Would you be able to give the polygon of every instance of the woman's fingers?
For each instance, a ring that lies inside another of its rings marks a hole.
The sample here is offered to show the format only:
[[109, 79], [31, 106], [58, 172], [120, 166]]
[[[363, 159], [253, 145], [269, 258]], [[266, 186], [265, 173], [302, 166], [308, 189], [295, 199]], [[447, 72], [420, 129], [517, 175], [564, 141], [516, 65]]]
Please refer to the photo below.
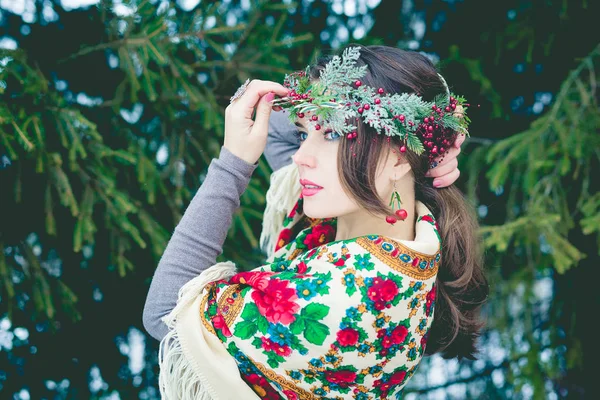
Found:
[[455, 182], [458, 178], [460, 175], [460, 171], [457, 167], [449, 173], [440, 177], [434, 179], [433, 182], [433, 186], [437, 188], [445, 187], [449, 186]]
[[439, 165], [434, 168], [429, 170], [427, 176], [437, 178], [435, 177], [440, 177], [445, 175], [449, 173], [458, 167], [458, 161], [456, 157], [455, 157], [448, 161], [444, 160], [445, 161], [443, 165]]
[[229, 106], [242, 113], [247, 118], [251, 118], [258, 101], [265, 95], [270, 92], [274, 93], [281, 96], [287, 95], [289, 90], [279, 83], [268, 81], [252, 80], [241, 97]]
[[431, 177], [440, 175], [435, 172], [440, 168], [450, 163], [454, 160], [456, 160], [461, 151], [460, 147], [456, 148], [451, 146], [443, 156], [443, 160], [441, 156], [436, 158], [437, 163], [436, 167], [430, 169], [426, 172], [425, 176]]
[[265, 138], [268, 136], [268, 132], [269, 118], [272, 111], [272, 105], [271, 101], [273, 100], [275, 95], [273, 92], [269, 92], [262, 97], [258, 103], [256, 109], [256, 113], [253, 126], [252, 125], [251, 134], [254, 136], [261, 136]]
[[435, 167], [428, 170], [425, 175], [434, 178], [433, 183], [433, 187], [447, 187], [454, 183], [460, 175], [460, 170], [458, 170], [458, 162], [457, 157], [461, 151], [461, 146], [467, 136], [461, 133], [456, 139], [452, 147], [442, 156], [435, 159], [438, 163]]
[[459, 134], [455, 141], [453, 146], [460, 149], [460, 148], [462, 144], [466, 139], [466, 135], [464, 134]]

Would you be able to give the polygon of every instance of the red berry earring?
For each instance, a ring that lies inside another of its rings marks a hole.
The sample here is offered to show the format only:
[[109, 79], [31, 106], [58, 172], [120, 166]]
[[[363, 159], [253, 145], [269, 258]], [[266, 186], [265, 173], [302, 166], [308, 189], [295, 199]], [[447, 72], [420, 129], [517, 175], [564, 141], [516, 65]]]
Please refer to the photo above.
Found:
[[396, 189], [396, 180], [394, 180], [394, 192], [392, 193], [389, 206], [393, 208], [394, 202], [396, 202], [398, 209], [391, 215], [386, 216], [386, 222], [392, 225], [398, 220], [402, 220], [402, 221], [406, 219], [408, 214], [406, 210], [401, 208], [401, 198], [399, 194]]

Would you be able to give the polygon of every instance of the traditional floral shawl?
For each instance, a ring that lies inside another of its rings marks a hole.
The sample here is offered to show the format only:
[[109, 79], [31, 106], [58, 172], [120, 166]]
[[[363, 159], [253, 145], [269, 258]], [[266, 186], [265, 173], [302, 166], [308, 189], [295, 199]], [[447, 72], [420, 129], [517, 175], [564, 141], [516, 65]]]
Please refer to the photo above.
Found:
[[286, 217], [273, 254], [266, 264], [248, 272], [237, 272], [231, 262], [216, 264], [182, 288], [177, 307], [164, 321], [173, 329], [161, 343], [160, 358], [160, 387], [163, 398], [192, 399], [376, 399], [395, 398], [415, 371], [425, 349], [428, 330], [431, 326], [436, 295], [435, 279], [440, 261], [440, 238], [434, 217], [423, 203], [417, 202], [416, 237], [414, 241], [397, 240], [379, 234], [335, 241], [336, 219], [310, 219], [303, 214], [301, 197]]

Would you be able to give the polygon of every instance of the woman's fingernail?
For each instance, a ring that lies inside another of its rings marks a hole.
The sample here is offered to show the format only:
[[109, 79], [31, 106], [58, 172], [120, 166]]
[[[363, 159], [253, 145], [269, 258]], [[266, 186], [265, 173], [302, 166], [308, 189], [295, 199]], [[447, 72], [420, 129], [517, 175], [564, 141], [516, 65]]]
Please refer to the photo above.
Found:
[[435, 187], [439, 187], [441, 184], [442, 183], [438, 180], [434, 180], [433, 182], [433, 186]]
[[265, 100], [265, 101], [269, 102], [273, 100], [275, 96], [275, 94], [274, 92], [270, 92], [266, 94], [264, 98]]

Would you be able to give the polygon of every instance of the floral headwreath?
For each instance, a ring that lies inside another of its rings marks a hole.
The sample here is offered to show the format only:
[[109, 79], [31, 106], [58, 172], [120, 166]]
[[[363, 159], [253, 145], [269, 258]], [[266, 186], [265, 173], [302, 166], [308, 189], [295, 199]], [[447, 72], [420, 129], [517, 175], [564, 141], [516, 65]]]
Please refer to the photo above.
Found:
[[310, 66], [301, 71], [286, 75], [283, 85], [291, 89], [287, 96], [275, 100], [273, 104], [290, 110], [290, 119], [293, 123], [296, 118], [303, 118], [306, 112], [314, 112], [310, 120], [315, 130], [321, 130], [327, 124], [326, 132], [332, 131], [340, 133], [350, 140], [357, 138], [357, 127], [348, 123], [348, 119], [361, 116], [364, 123], [372, 127], [380, 134], [390, 136], [400, 136], [404, 141], [404, 145], [400, 147], [400, 152], [405, 152], [407, 148], [419, 155], [426, 151], [430, 162], [447, 151], [460, 133], [468, 134], [468, 125], [470, 121], [466, 114], [465, 98], [450, 93], [444, 79], [439, 75], [447, 89], [446, 93], [436, 96], [433, 102], [424, 101], [418, 94], [386, 94], [383, 88], [376, 89], [363, 84], [360, 79], [366, 74], [367, 65], [359, 66], [354, 65], [360, 56], [359, 47], [349, 47], [343, 51], [342, 57], [334, 56], [320, 72], [319, 81], [311, 82], [308, 75]]

